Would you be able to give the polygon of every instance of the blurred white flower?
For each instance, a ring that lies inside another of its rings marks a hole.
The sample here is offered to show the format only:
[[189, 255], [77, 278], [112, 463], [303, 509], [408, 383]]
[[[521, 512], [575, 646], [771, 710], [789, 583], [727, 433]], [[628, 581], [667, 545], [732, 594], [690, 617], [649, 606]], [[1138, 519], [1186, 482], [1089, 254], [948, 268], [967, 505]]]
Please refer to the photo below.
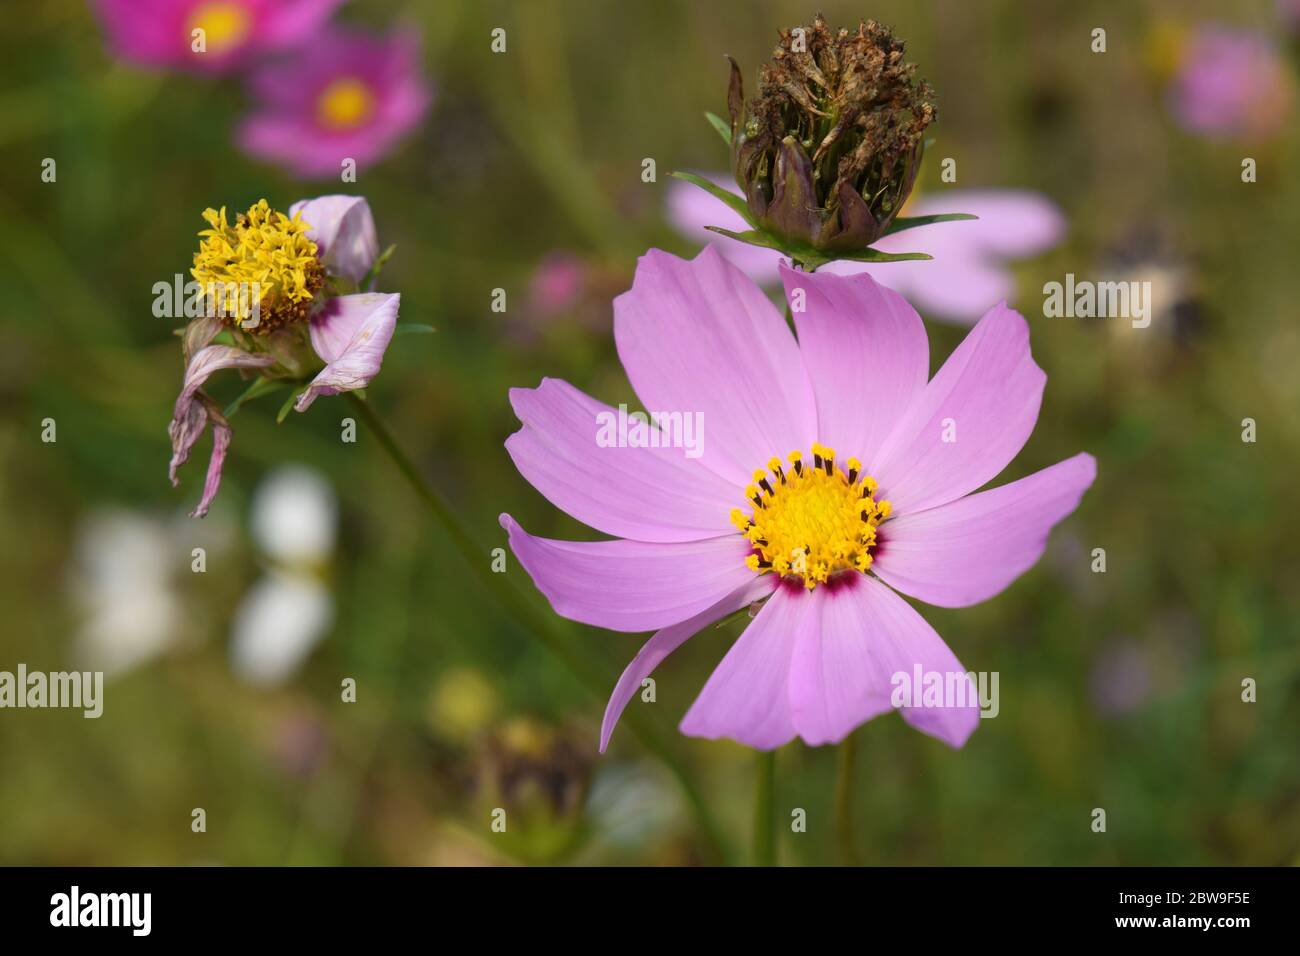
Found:
[[334, 549], [337, 526], [337, 499], [329, 482], [320, 471], [301, 465], [290, 465], [273, 470], [258, 486], [252, 500], [251, 526], [254, 539], [266, 555], [277, 561], [293, 564], [319, 562], [327, 558]]
[[152, 658], [177, 641], [183, 622], [183, 606], [173, 584], [178, 567], [188, 567], [188, 552], [181, 549], [175, 528], [159, 518], [123, 509], [108, 509], [89, 513], [78, 526], [69, 585], [72, 601], [83, 619], [74, 639], [73, 654], [79, 665], [111, 675], [122, 673]]
[[647, 847], [682, 823], [683, 812], [675, 791], [652, 767], [638, 764], [624, 765], [615, 764], [602, 766], [594, 779], [587, 800], [587, 814], [594, 823], [594, 832], [590, 850], [595, 853], [607, 847], [625, 851]]
[[231, 666], [238, 676], [254, 685], [273, 686], [281, 683], [293, 674], [332, 625], [334, 614], [333, 599], [327, 588], [312, 575], [270, 569], [246, 594], [235, 611], [232, 621]]
[[328, 479], [317, 470], [301, 465], [282, 466], [266, 476], [256, 489], [251, 506], [252, 536], [272, 566], [244, 596], [231, 619], [231, 665], [236, 674], [253, 685], [275, 686], [290, 678], [328, 631], [334, 620], [334, 599], [319, 575], [334, 551], [338, 520], [338, 500]]

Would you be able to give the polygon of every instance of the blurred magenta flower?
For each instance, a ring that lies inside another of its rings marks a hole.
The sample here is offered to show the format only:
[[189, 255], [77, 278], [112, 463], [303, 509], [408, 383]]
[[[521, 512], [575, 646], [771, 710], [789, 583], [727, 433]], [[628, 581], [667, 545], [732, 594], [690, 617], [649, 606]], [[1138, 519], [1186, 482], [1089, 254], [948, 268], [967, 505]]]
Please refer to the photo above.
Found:
[[249, 87], [258, 104], [238, 129], [238, 139], [249, 154], [282, 165], [303, 178], [338, 177], [350, 158], [359, 169], [381, 159], [422, 120], [432, 100], [432, 90], [421, 71], [418, 39], [412, 34], [396, 33], [386, 37], [334, 28], [287, 58], [267, 64], [252, 74]]
[[528, 287], [528, 306], [530, 313], [542, 319], [548, 319], [576, 305], [582, 294], [587, 281], [588, 270], [585, 261], [576, 254], [560, 251], [553, 251], [545, 256], [538, 264], [530, 279]]
[[[217, 492], [232, 432], [224, 411], [201, 389], [213, 372], [233, 368], [256, 371], [266, 384], [300, 385], [293, 408], [302, 413], [319, 397], [364, 388], [379, 371], [396, 326], [400, 295], [360, 291], [379, 259], [376, 229], [367, 201], [360, 197], [333, 195], [293, 203], [288, 215], [271, 210], [264, 199], [230, 225], [224, 209], [203, 214], [212, 227], [199, 234], [203, 238], [192, 273], [211, 301], [218, 300], [220, 315], [196, 317], [182, 333], [186, 371], [169, 429], [173, 450], [169, 473], [173, 486], [178, 485], [177, 471], [209, 423], [213, 426], [213, 450], [201, 499], [192, 516], [205, 516]], [[241, 309], [234, 288], [257, 289], [256, 310]], [[227, 300], [236, 306], [226, 311]]]
[[[896, 707], [916, 728], [960, 747], [977, 725], [979, 707], [965, 669], [929, 624], [896, 591], [944, 608], [967, 606], [995, 596], [1038, 560], [1052, 526], [1072, 512], [1095, 477], [1095, 460], [1085, 452], [1003, 487], [971, 494], [1006, 468], [1034, 430], [1046, 377], [1031, 358], [1026, 321], [1004, 304], [993, 307], [928, 383], [929, 347], [923, 322], [903, 297], [862, 274], [848, 277], [780, 270], [799, 340], [763, 292], [711, 245], [690, 262], [653, 250], [640, 260], [632, 289], [614, 301], [616, 347], [635, 392], [663, 427], [645, 426], [637, 440], [609, 441], [600, 428], [616, 412], [561, 380], [509, 395], [523, 426], [505, 444], [520, 473], [555, 506], [618, 541], [574, 542], [531, 537], [507, 513], [500, 516], [514, 553], [559, 615], [618, 631], [657, 630], [623, 673], [608, 704], [600, 738], [603, 750], [623, 709], [660, 661], [702, 628], [759, 600], [767, 601], [713, 673], [681, 724], [682, 733], [772, 749], [798, 737], [813, 745], [840, 740], [862, 722]], [[894, 702], [894, 677], [917, 669], [965, 687], [966, 700]], [[683, 455], [677, 423], [699, 413], [708, 433]]]
[[[91, 0], [116, 54], [129, 61], [151, 67], [222, 71], [258, 54], [288, 48], [306, 42], [328, 19], [343, 0]], [[203, 52], [196, 51], [195, 30], [203, 29]]]
[[[976, 220], [936, 223], [885, 236], [873, 244], [875, 249], [887, 253], [925, 252], [934, 259], [869, 264], [837, 259], [817, 271], [845, 275], [864, 273], [905, 296], [928, 316], [961, 324], [972, 324], [997, 302], [1014, 298], [1015, 281], [1005, 262], [1038, 254], [1060, 243], [1068, 226], [1061, 210], [1045, 196], [1027, 190], [945, 190], [940, 196], [920, 196], [905, 209], [908, 216], [936, 215], [955, 209], [978, 216]], [[748, 228], [738, 214], [690, 183], [674, 179], [668, 187], [668, 216], [673, 225], [689, 239], [714, 244], [724, 256], [765, 286], [778, 282], [779, 252], [732, 240], [704, 227], [714, 225], [733, 230]], [[720, 175], [709, 175], [710, 180], [734, 193], [737, 188]]]
[[1272, 39], [1262, 32], [1206, 23], [1194, 32], [1181, 51], [1180, 64], [1169, 91], [1170, 106], [1177, 120], [1190, 132], [1214, 138], [1264, 139], [1275, 135], [1292, 122], [1291, 108], [1294, 96], [1291, 76]]

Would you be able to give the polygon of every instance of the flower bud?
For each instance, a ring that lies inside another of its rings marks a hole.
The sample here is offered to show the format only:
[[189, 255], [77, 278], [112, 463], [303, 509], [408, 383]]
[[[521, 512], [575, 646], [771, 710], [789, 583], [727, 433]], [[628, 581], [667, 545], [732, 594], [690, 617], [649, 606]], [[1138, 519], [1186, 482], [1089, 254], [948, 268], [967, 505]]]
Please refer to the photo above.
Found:
[[819, 14], [809, 27], [782, 32], [771, 62], [760, 69], [758, 94], [745, 104], [740, 69], [732, 59], [728, 103], [731, 120], [733, 169], [753, 218], [763, 230], [788, 243], [810, 246], [822, 252], [849, 253], [865, 249], [885, 232], [911, 192], [924, 148], [924, 130], [937, 116], [928, 84], [914, 80], [915, 66], [903, 60], [904, 44], [874, 20], [860, 23], [856, 31], [831, 31]]

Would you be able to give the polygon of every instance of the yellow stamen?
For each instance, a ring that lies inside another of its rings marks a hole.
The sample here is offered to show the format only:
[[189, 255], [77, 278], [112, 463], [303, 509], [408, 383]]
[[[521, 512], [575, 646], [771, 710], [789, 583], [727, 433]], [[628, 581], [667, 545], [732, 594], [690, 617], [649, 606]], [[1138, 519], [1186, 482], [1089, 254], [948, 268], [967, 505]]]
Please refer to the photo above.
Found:
[[746, 558], [746, 566], [760, 574], [770, 572], [799, 579], [809, 591], [843, 570], [867, 571], [873, 562], [872, 551], [877, 542], [877, 527], [891, 514], [890, 502], [875, 500], [876, 481], [861, 473], [861, 463], [855, 458], [848, 459], [847, 472], [835, 465], [835, 450], [815, 442], [812, 451], [817, 467], [803, 467], [801, 451], [792, 451], [786, 458], [794, 467], [793, 475], [783, 472], [778, 457], [768, 461], [768, 471], [756, 470], [744, 492], [752, 507], [749, 513], [737, 508], [730, 511], [731, 522], [754, 546], [754, 552]]
[[187, 45], [192, 42], [194, 29], [204, 30], [205, 55], [225, 53], [241, 45], [249, 35], [252, 25], [250, 13], [244, 4], [237, 2], [207, 2], [196, 8], [189, 20], [185, 38]]
[[226, 208], [204, 210], [203, 217], [211, 227], [198, 233], [202, 240], [190, 273], [203, 287], [218, 316], [247, 331], [263, 334], [308, 316], [314, 297], [326, 280], [316, 243], [305, 235], [311, 226], [296, 215], [292, 218], [270, 208], [264, 198], [238, 217], [233, 227], [228, 221]]
[[353, 129], [365, 122], [374, 111], [374, 96], [369, 86], [359, 79], [347, 77], [334, 80], [322, 91], [317, 101], [317, 114], [322, 125], [335, 130]]

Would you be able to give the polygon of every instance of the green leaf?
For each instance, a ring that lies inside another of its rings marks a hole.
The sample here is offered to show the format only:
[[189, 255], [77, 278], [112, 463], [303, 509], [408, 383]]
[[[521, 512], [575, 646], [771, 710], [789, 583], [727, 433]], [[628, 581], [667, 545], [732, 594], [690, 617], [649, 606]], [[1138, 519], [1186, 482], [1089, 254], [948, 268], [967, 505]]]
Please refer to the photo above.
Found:
[[741, 233], [714, 226], [705, 226], [706, 229], [745, 243], [783, 252], [803, 267], [814, 270], [834, 260], [850, 260], [864, 262], [886, 262], [933, 259], [928, 253], [887, 253], [868, 248], [856, 253], [827, 254], [810, 246], [794, 243], [785, 243], [765, 232], [754, 230]]
[[724, 140], [729, 147], [732, 143], [732, 131], [729, 123], [714, 113], [707, 111], [704, 114], [706, 118]]
[[398, 323], [395, 327], [393, 335], [418, 333], [423, 334], [431, 334], [436, 332], [435, 327], [427, 324], [409, 323]]
[[715, 226], [705, 226], [706, 229], [735, 240], [779, 251], [787, 251], [775, 238], [764, 232], [757, 230], [751, 230], [743, 232], [738, 232]]
[[386, 248], [378, 257], [366, 275], [359, 284], [359, 289], [368, 290], [373, 282], [377, 279], [384, 266], [394, 253], [396, 248], [396, 243]]
[[886, 230], [884, 234], [888, 235], [909, 229], [934, 223], [956, 221], [976, 220], [980, 217], [971, 214], [953, 213], [951, 214], [938, 214], [925, 216], [896, 218]]
[[703, 189], [727, 205], [740, 215], [752, 227], [756, 225], [745, 200], [741, 197], [700, 176], [688, 172], [674, 171], [669, 174], [674, 177], [691, 183]]
[[295, 383], [281, 379], [276, 380], [259, 377], [253, 381], [249, 387], [224, 409], [224, 415], [228, 418], [233, 416], [243, 404], [262, 395], [270, 393], [291, 386]]
[[870, 247], [858, 253], [838, 254], [825, 258], [826, 262], [837, 260], [849, 260], [863, 262], [887, 262], [927, 260], [933, 259], [932, 255], [920, 252], [898, 253], [884, 253]]

